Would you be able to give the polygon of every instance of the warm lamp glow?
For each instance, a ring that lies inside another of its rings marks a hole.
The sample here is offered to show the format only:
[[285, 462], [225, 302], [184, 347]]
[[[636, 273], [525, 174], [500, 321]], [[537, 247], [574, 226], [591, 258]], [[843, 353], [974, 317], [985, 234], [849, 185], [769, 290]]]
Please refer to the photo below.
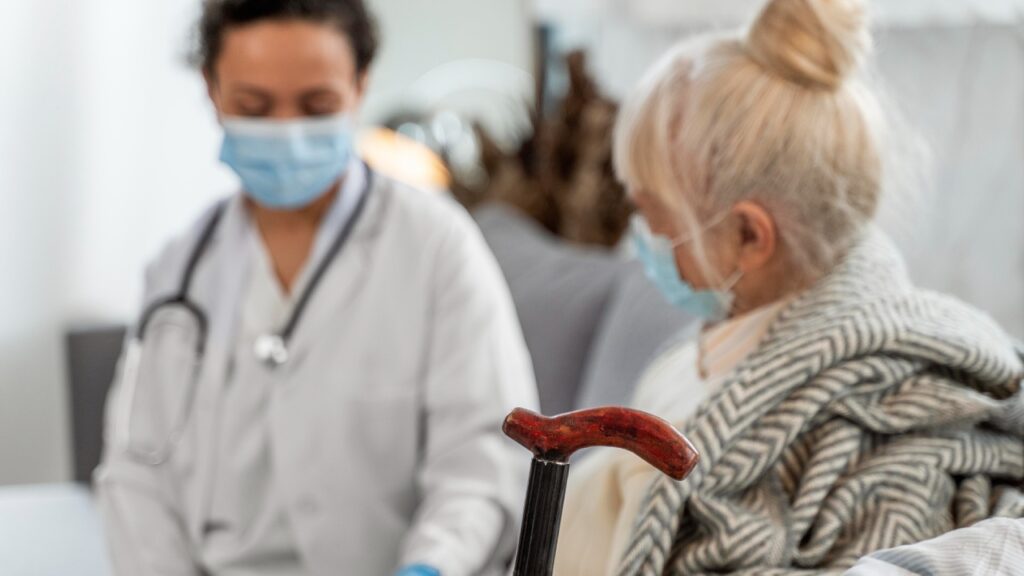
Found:
[[358, 147], [361, 156], [373, 169], [396, 180], [418, 188], [430, 190], [446, 190], [450, 184], [450, 175], [442, 160], [427, 147], [407, 137], [385, 128], [374, 128], [362, 133], [359, 138]]

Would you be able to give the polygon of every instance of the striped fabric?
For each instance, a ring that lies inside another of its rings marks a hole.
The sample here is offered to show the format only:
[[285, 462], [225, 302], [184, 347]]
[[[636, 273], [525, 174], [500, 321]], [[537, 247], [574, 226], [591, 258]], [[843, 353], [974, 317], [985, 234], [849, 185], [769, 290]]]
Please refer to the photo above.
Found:
[[877, 552], [859, 562], [843, 576], [960, 576], [974, 574], [989, 576], [1018, 576], [1024, 572], [1024, 519], [995, 518], [981, 522], [973, 526], [948, 533], [935, 539], [920, 543]]
[[701, 453], [701, 461], [688, 480], [678, 483], [661, 476], [649, 490], [618, 572], [623, 576], [708, 573], [759, 574], [840, 573], [869, 552], [925, 540], [993, 516], [1024, 516], [1024, 496], [1019, 489], [1024, 476], [1024, 397], [1020, 393], [1024, 365], [1011, 340], [986, 316], [952, 299], [912, 288], [896, 249], [880, 232], [872, 231], [829, 277], [793, 302], [778, 316], [756, 352], [744, 359], [683, 430]]

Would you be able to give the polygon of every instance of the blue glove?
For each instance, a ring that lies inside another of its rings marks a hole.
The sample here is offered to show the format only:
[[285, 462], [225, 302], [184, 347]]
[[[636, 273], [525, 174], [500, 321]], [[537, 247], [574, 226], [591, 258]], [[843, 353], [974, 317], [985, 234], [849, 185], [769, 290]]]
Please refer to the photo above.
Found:
[[440, 572], [436, 569], [432, 567], [424, 565], [414, 565], [405, 567], [398, 572], [396, 576], [441, 576]]

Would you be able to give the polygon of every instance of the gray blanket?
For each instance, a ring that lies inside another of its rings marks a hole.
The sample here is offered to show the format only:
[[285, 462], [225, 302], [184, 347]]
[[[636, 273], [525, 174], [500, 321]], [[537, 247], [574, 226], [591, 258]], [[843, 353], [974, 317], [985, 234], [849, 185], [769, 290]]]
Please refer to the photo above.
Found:
[[913, 288], [895, 248], [881, 233], [872, 230], [834, 272], [783, 311], [755, 353], [745, 360], [683, 430], [703, 456], [690, 478], [678, 483], [662, 477], [650, 489], [619, 571], [622, 576], [713, 573], [786, 574], [841, 571], [869, 552], [925, 540], [993, 516], [1024, 517], [1024, 397], [1020, 392], [1024, 366], [1014, 342], [987, 316], [953, 299]]

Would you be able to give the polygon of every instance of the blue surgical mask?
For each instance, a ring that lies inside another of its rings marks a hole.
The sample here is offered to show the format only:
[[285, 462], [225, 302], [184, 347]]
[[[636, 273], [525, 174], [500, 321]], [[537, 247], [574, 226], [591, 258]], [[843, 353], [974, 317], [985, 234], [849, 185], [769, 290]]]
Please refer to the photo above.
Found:
[[277, 120], [228, 118], [223, 121], [224, 138], [220, 159], [237, 173], [241, 180], [245, 193], [262, 206], [275, 209], [292, 210], [303, 208], [322, 196], [344, 174], [354, 153], [354, 137], [351, 119], [346, 116], [281, 121]]
[[683, 239], [673, 241], [663, 236], [654, 234], [640, 215], [635, 215], [631, 222], [631, 235], [634, 248], [645, 269], [646, 275], [671, 304], [708, 322], [715, 322], [725, 319], [731, 310], [735, 297], [731, 289], [739, 281], [740, 275], [738, 271], [727, 282], [726, 288], [719, 290], [696, 290], [680, 276], [674, 253], [675, 248], [689, 240]]

